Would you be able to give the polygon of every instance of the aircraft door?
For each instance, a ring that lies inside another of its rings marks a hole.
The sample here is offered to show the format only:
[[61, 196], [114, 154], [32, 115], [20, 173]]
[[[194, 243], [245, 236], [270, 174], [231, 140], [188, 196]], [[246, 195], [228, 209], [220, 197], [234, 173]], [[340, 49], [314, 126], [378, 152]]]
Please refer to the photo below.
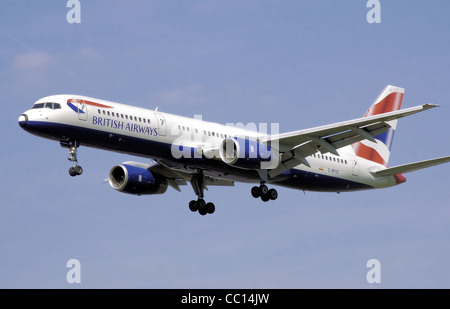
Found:
[[88, 113], [87, 106], [84, 101], [85, 100], [79, 99], [75, 99], [74, 97], [73, 102], [74, 103], [75, 103], [78, 110], [78, 118], [79, 120], [86, 121], [88, 117]]
[[352, 175], [357, 176], [358, 176], [359, 172], [359, 167], [358, 163], [357, 158], [355, 155], [351, 155], [349, 154], [351, 165], [352, 163]]
[[165, 117], [161, 114], [156, 113], [155, 115], [157, 119], [158, 123], [158, 135], [165, 136], [167, 131], [167, 127]]

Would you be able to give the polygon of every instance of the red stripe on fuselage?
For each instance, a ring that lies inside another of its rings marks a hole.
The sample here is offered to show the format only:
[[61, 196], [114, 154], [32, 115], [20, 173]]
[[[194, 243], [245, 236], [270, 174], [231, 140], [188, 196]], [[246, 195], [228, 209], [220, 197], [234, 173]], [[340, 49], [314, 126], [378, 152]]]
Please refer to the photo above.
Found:
[[85, 104], [98, 107], [107, 108], [113, 108], [113, 107], [98, 103], [86, 100], [80, 99], [70, 99], [66, 102], [71, 103], [80, 103], [84, 102]]

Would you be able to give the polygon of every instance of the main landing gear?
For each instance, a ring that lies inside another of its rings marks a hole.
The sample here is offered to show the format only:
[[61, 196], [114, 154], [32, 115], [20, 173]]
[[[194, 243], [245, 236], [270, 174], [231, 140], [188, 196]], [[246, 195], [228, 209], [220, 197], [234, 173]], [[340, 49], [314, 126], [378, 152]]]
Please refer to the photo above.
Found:
[[69, 148], [69, 154], [68, 159], [69, 161], [74, 162], [74, 166], [69, 168], [69, 175], [73, 177], [79, 175], [83, 174], [83, 169], [79, 164], [78, 166], [77, 154], [77, 150], [80, 145], [78, 142], [69, 142], [61, 141], [60, 144], [63, 147]]
[[199, 214], [203, 216], [207, 214], [211, 214], [215, 212], [215, 205], [211, 202], [206, 203], [202, 197], [199, 197], [197, 201], [192, 199], [189, 203], [189, 209], [193, 212], [194, 212], [198, 211]]
[[205, 189], [204, 181], [204, 177], [203, 172], [199, 169], [198, 173], [193, 175], [191, 180], [191, 184], [193, 188], [195, 193], [199, 198], [196, 200], [191, 200], [189, 203], [189, 209], [193, 212], [199, 211], [197, 212], [203, 216], [207, 214], [211, 214], [215, 212], [215, 205], [211, 202], [205, 202], [204, 197], [204, 187]]
[[252, 187], [251, 192], [251, 193], [254, 198], [258, 198], [260, 197], [262, 201], [266, 202], [270, 200], [275, 200], [278, 196], [276, 189], [269, 189], [265, 184], [265, 182], [261, 182], [260, 187], [256, 186]]

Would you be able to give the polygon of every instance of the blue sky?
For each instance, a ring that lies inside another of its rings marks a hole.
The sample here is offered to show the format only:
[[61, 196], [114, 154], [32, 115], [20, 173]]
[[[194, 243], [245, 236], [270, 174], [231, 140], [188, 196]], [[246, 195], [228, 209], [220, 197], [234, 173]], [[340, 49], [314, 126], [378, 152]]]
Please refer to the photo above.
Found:
[[[19, 1], [5, 0], [0, 3], [0, 86], [2, 97], [0, 119], [2, 170], [0, 220], [0, 288], [450, 288], [450, 215], [448, 182], [449, 164], [407, 174], [407, 183], [394, 188], [345, 194], [314, 193], [278, 188], [278, 200], [266, 204], [250, 197], [251, 184], [238, 184], [233, 188], [210, 188], [205, 197], [216, 204], [216, 213], [205, 217], [189, 212], [187, 205], [195, 196], [189, 185], [179, 193], [169, 188], [165, 195], [136, 197], [116, 192], [103, 182], [112, 166], [128, 160], [147, 161], [141, 158], [81, 147], [78, 158], [85, 171], [82, 176], [73, 178], [68, 175], [67, 151], [54, 142], [28, 135], [17, 124], [18, 116], [40, 98], [52, 94], [75, 93], [190, 116], [201, 114], [204, 120], [226, 123], [280, 123], [281, 132], [306, 128], [361, 117], [385, 85], [392, 84], [406, 88], [403, 108], [434, 102], [442, 107], [399, 120], [390, 161], [390, 166], [449, 155], [448, 124], [450, 105], [450, 45], [448, 12], [450, 5], [447, 1], [381, 1], [381, 24], [368, 24], [366, 1], [126, 1], [81, 0], [81, 24], [68, 24], [66, 1]], [[69, 285], [66, 280], [66, 262], [73, 257], [81, 262], [81, 284]], [[367, 261], [375, 258], [381, 262], [381, 284], [366, 283]]]

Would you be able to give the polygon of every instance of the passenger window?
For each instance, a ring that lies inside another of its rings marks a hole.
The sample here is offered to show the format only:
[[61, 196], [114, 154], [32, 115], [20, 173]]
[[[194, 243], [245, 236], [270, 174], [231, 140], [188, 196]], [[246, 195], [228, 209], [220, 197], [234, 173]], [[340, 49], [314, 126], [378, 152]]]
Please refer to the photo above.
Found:
[[107, 115], [110, 116], [110, 112], [108, 111], [107, 110]]
[[142, 122], [142, 120], [140, 116], [139, 118], [139, 122]]
[[113, 112], [111, 112], [113, 117], [115, 116], [115, 113]]

